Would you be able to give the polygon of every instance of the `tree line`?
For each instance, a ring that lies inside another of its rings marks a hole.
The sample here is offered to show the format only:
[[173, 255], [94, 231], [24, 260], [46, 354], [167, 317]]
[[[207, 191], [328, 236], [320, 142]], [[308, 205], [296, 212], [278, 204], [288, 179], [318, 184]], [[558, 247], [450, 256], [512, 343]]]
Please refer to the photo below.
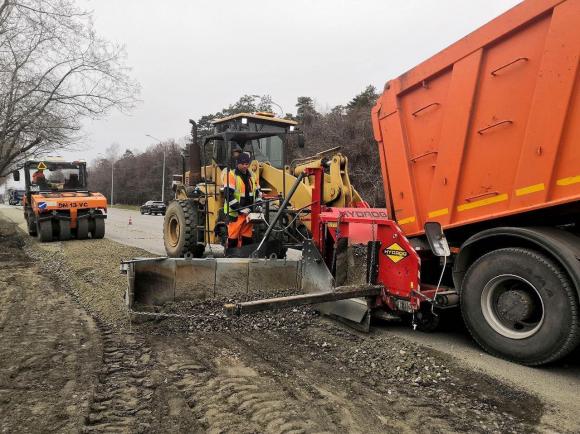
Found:
[[[287, 153], [289, 160], [306, 157], [331, 148], [340, 147], [340, 151], [348, 157], [351, 182], [359, 192], [372, 206], [381, 207], [385, 206], [378, 149], [373, 137], [370, 112], [379, 95], [373, 86], [368, 86], [344, 105], [339, 105], [325, 112], [317, 108], [314, 98], [308, 97], [297, 97], [296, 113], [279, 113], [270, 95], [244, 95], [239, 100], [218, 112], [201, 116], [197, 121], [198, 127], [198, 144], [203, 137], [212, 133], [212, 120], [243, 112], [267, 111], [298, 121], [306, 139], [306, 147], [289, 149]], [[118, 144], [111, 146], [107, 151], [106, 156], [95, 161], [89, 166], [89, 188], [104, 194], [110, 199], [112, 174], [114, 177], [114, 203], [139, 205], [148, 200], [161, 200], [161, 193], [163, 174], [163, 153], [166, 161], [165, 178], [165, 201], [172, 199], [171, 182], [173, 174], [179, 174], [183, 172], [182, 154], [187, 144], [179, 144], [175, 139], [151, 146], [142, 153], [128, 149], [120, 157]]]
[[129, 75], [123, 47], [109, 42], [95, 33], [91, 14], [79, 8], [74, 0], [0, 0], [0, 180], [12, 170], [21, 167], [26, 159], [47, 155], [56, 150], [68, 149], [79, 143], [81, 136], [82, 120], [101, 118], [113, 109], [128, 110], [133, 107], [140, 87]]

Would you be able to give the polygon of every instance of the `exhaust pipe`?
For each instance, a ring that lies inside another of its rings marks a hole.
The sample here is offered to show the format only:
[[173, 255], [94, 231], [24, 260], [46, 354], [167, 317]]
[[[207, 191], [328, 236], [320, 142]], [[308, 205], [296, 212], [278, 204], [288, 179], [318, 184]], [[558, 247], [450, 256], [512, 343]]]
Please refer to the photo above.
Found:
[[201, 162], [200, 147], [198, 143], [197, 130], [197, 125], [195, 121], [191, 119], [188, 120], [192, 126], [191, 130], [192, 140], [190, 145], [189, 154], [189, 180], [188, 185], [193, 187], [194, 186], [201, 182]]

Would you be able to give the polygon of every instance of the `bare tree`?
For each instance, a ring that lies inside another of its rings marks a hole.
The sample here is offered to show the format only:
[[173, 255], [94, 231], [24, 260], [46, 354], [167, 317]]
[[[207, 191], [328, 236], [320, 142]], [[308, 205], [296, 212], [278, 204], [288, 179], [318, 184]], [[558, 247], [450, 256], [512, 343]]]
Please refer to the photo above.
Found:
[[73, 0], [0, 0], [0, 177], [5, 176], [11, 168], [16, 167], [32, 155], [45, 155], [57, 149], [66, 149], [78, 143], [83, 119], [101, 117], [112, 109], [128, 110], [135, 104], [139, 86], [129, 76], [123, 48], [108, 42], [95, 34], [90, 14], [79, 9]]

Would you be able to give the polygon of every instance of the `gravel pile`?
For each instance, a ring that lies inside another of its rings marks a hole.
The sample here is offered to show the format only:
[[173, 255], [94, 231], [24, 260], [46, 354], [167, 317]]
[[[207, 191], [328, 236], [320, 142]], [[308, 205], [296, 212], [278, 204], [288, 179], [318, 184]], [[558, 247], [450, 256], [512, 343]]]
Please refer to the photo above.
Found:
[[[249, 297], [234, 299], [225, 297], [199, 302], [183, 302], [165, 305], [159, 311], [165, 314], [177, 314], [181, 317], [157, 317], [153, 326], [150, 322], [145, 322], [145, 327], [150, 328], [152, 333], [159, 334], [168, 334], [188, 332], [206, 332], [259, 331], [267, 330], [272, 331], [293, 333], [302, 330], [310, 325], [319, 317], [318, 313], [308, 306], [275, 310], [237, 316], [227, 316], [224, 312], [224, 304], [267, 298], [282, 297], [297, 293], [291, 290], [279, 290], [281, 291], [255, 292]], [[149, 316], [140, 316], [148, 319], [153, 319]], [[162, 327], [157, 326], [162, 321]], [[140, 310], [136, 306], [134, 310]]]

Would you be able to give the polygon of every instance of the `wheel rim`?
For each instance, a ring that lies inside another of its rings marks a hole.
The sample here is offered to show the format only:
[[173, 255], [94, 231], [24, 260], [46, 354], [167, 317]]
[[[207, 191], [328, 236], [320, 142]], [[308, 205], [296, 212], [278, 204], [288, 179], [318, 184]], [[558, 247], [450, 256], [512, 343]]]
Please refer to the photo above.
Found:
[[168, 226], [168, 238], [169, 244], [173, 247], [174, 247], [178, 244], [180, 236], [180, 226], [178, 218], [174, 215], [170, 218]]
[[502, 336], [513, 339], [524, 339], [533, 335], [539, 330], [543, 323], [545, 313], [543, 301], [537, 289], [527, 280], [519, 276], [508, 274], [503, 274], [493, 278], [484, 286], [481, 296], [481, 307], [483, 315], [489, 326]]

